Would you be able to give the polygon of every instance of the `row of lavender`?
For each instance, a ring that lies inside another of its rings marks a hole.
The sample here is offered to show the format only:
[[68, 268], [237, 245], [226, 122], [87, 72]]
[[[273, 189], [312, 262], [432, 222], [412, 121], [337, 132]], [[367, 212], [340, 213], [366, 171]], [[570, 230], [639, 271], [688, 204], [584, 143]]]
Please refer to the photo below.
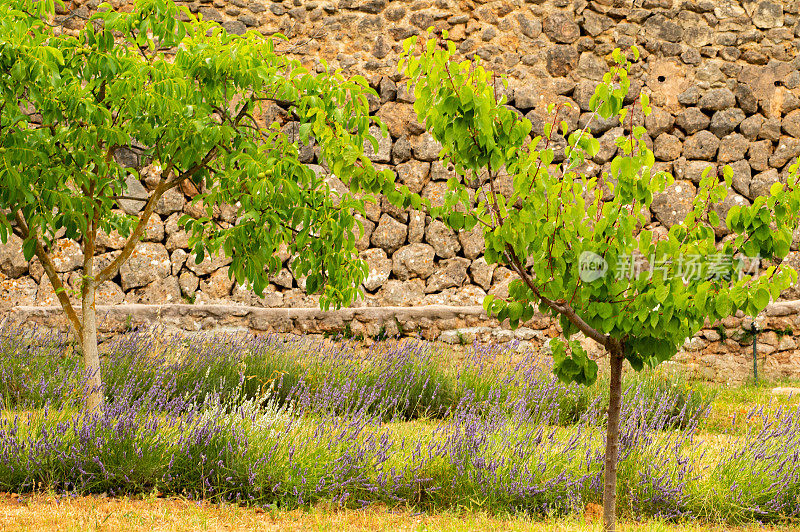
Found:
[[[348, 506], [401, 502], [425, 509], [480, 505], [493, 511], [521, 511], [538, 515], [580, 512], [602, 492], [602, 394], [559, 384], [530, 354], [510, 360], [508, 351], [475, 345], [460, 365], [445, 365], [440, 354], [418, 342], [382, 343], [365, 352], [347, 343], [248, 337], [184, 340], [140, 332], [116, 340], [103, 364], [109, 404], [102, 415], [84, 414], [78, 408], [84, 378], [64, 343], [55, 337], [23, 338], [7, 330], [0, 332], [0, 406], [6, 410], [0, 418], [0, 490], [17, 491], [51, 488], [62, 492], [163, 493], [289, 507], [325, 501]], [[712, 460], [698, 455], [703, 449], [694, 440], [708, 410], [708, 401], [691, 394], [685, 386], [654, 378], [631, 380], [625, 393], [620, 481], [621, 511], [633, 516], [699, 517], [732, 521], [800, 518], [800, 410], [767, 413], [759, 431], [728, 439]]]

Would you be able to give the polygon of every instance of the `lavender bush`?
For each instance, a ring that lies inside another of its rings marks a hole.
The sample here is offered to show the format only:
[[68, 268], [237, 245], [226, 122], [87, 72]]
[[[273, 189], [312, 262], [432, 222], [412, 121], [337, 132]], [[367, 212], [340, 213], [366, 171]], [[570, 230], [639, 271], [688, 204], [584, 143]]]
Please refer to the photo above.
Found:
[[[176, 337], [157, 331], [137, 331], [107, 344], [103, 367], [107, 408], [100, 414], [88, 414], [78, 409], [85, 379], [64, 338], [44, 332], [23, 337], [7, 329], [0, 331], [0, 398], [4, 411], [0, 419], [0, 490], [21, 492], [49, 488], [64, 492], [161, 493], [291, 508], [323, 501], [336, 505], [359, 506], [377, 502], [410, 504], [422, 509], [469, 507], [544, 515], [578, 513], [601, 498], [604, 438], [603, 394], [556, 382], [534, 353], [514, 354], [502, 346], [474, 345], [457, 365], [422, 341], [389, 341], [364, 350], [353, 343], [281, 338], [276, 336]], [[708, 398], [694, 395], [682, 381], [647, 376], [626, 382], [619, 471], [620, 510], [633, 517], [702, 518], [732, 522], [751, 520], [785, 521], [799, 517], [800, 410], [752, 412], [763, 417], [762, 430], [726, 440], [711, 463], [702, 454], [698, 431], [709, 410]]]

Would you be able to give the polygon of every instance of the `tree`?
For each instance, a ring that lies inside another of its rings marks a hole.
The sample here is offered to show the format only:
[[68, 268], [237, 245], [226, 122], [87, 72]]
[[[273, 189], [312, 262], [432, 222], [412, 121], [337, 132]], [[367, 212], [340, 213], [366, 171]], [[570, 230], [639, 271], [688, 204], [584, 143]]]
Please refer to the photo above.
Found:
[[[556, 134], [557, 108], [552, 123], [545, 125], [541, 134], [530, 140], [532, 123], [504, 106], [505, 98], [497, 98], [495, 77], [481, 66], [479, 60], [454, 61], [456, 46], [443, 38], [407, 39], [400, 68], [413, 84], [418, 118], [442, 145], [441, 156], [455, 167], [443, 208], [431, 209], [429, 204], [407, 190], [391, 191], [396, 203], [424, 207], [455, 230], [483, 227], [486, 262], [503, 264], [518, 274], [505, 301], [488, 295], [483, 305], [488, 313], [515, 326], [531, 318], [535, 309], [559, 319], [565, 339], [553, 343], [553, 368], [560, 380], [589, 385], [596, 380], [598, 365], [572, 336], [579, 332], [602, 345], [609, 358], [610, 372], [603, 497], [605, 530], [614, 530], [623, 361], [627, 360], [635, 371], [668, 360], [708, 319], [712, 322], [742, 310], [754, 316], [798, 278], [793, 269], [771, 266], [758, 277], [743, 270], [747, 256], [778, 261], [788, 253], [800, 206], [796, 163], [786, 183], [774, 183], [768, 197], [758, 197], [751, 206], [733, 206], [724, 221], [736, 237], [718, 245], [712, 228], [721, 222], [712, 206], [725, 198], [733, 176], [730, 167], [724, 168], [724, 181], [706, 169], [691, 211], [682, 223], [670, 227], [667, 239], [654, 239], [651, 231], [641, 230], [645, 222], [641, 213], [674, 178], [666, 173], [653, 171], [654, 155], [644, 142], [645, 129], [636, 123], [634, 109], [622, 106], [630, 84], [628, 77], [629, 59], [618, 49], [613, 54], [615, 65], [605, 75], [590, 103], [596, 115], [606, 120], [616, 115], [627, 133], [615, 140], [620, 152], [610, 163], [610, 170], [597, 177], [586, 176], [586, 164], [600, 149], [588, 127], [568, 134], [566, 122], [560, 122], [562, 135]], [[710, 262], [713, 257], [714, 268], [688, 269], [689, 260]], [[646, 116], [650, 111], [647, 94], [642, 94], [637, 107]], [[554, 146], [561, 144], [564, 160], [554, 165]], [[513, 183], [513, 189], [501, 194], [500, 182]], [[649, 267], [636, 267], [636, 257], [647, 259]], [[635, 46], [629, 52], [632, 59], [639, 58]], [[473, 196], [468, 184], [478, 188]]]
[[[208, 254], [223, 252], [232, 258], [230, 274], [240, 285], [248, 282], [260, 294], [280, 268], [279, 251], [288, 251], [294, 258], [291, 266], [296, 275], [307, 275], [308, 292], [322, 292], [322, 307], [344, 305], [358, 295], [358, 287], [367, 272], [355, 249], [357, 219], [372, 191], [380, 190], [390, 173], [377, 173], [363, 152], [364, 141], [372, 142], [366, 95], [370, 90], [364, 78], [345, 79], [338, 73], [312, 74], [276, 50], [276, 42], [251, 32], [241, 36], [228, 35], [218, 24], [201, 21], [168, 0], [138, 0], [130, 13], [116, 12], [104, 3], [76, 37], [56, 32], [51, 24], [54, 0], [13, 0], [0, 6], [0, 141], [0, 240], [5, 242], [10, 231], [22, 238], [25, 258], [38, 257], [79, 341], [91, 379], [86, 404], [92, 411], [103, 406], [94, 301], [97, 288], [113, 278], [132, 254], [163, 194], [189, 180], [201, 191], [194, 199], [207, 213], [198, 219], [183, 216], [198, 263]], [[261, 116], [271, 104], [297, 126], [301, 142], [315, 141], [329, 170], [354, 190], [365, 192], [361, 200], [350, 194], [334, 197], [324, 178], [300, 162], [298, 146], [278, 122], [262, 123]], [[83, 257], [80, 317], [73, 305], [52, 261], [51, 247], [58, 235], [81, 242]], [[127, 167], [114, 156], [125, 149], [137, 151], [158, 172], [139, 215], [127, 215], [116, 208], [126, 197], [126, 179], [138, 178], [137, 168]], [[118, 232], [127, 241], [117, 258], [101, 268], [94, 264], [98, 232]], [[219, 224], [212, 211], [223, 204], [238, 206], [236, 224]]]

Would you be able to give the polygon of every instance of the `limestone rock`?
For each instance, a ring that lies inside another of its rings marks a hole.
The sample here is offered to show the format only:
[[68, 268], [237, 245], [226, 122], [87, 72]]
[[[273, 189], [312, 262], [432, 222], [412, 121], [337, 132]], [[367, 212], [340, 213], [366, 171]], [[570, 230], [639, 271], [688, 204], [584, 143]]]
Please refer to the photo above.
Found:
[[423, 241], [424, 237], [425, 225], [426, 217], [423, 211], [412, 210], [409, 214], [408, 231], [408, 243], [419, 243]]
[[754, 199], [759, 196], [769, 196], [770, 187], [781, 179], [780, 178], [777, 169], [771, 168], [768, 170], [760, 173], [752, 177], [749, 198]]
[[727, 163], [743, 159], [745, 156], [749, 148], [749, 144], [746, 138], [742, 135], [738, 133], [732, 133], [722, 138], [717, 156], [717, 161], [721, 163]]
[[424, 297], [425, 282], [421, 279], [411, 279], [406, 281], [392, 280], [387, 281], [379, 291], [377, 295], [377, 301], [380, 306], [415, 306], [420, 304]]
[[455, 257], [450, 259], [446, 259], [441, 262], [435, 272], [428, 279], [425, 291], [427, 293], [438, 292], [446, 288], [461, 286], [467, 278], [467, 270], [471, 261], [467, 259], [459, 257]]
[[684, 146], [684, 156], [688, 159], [712, 160], [716, 155], [720, 142], [716, 135], [708, 131], [700, 131], [686, 139]]
[[437, 256], [441, 258], [451, 258], [462, 248], [454, 232], [442, 222], [438, 220], [434, 220], [427, 225], [425, 236], [427, 241], [434, 249]]
[[546, 64], [547, 70], [553, 77], [565, 77], [576, 68], [578, 61], [578, 54], [574, 47], [570, 45], [554, 45], [547, 50], [546, 55]]
[[134, 250], [128, 261], [122, 264], [120, 271], [123, 291], [127, 292], [132, 289], [142, 287], [169, 276], [171, 272], [171, 262], [166, 248], [162, 245], [155, 243], [140, 243]]
[[120, 207], [129, 215], [136, 215], [143, 209], [149, 195], [146, 189], [139, 180], [131, 174], [128, 174], [125, 179], [126, 189], [124, 195], [129, 198], [136, 198], [134, 199], [122, 199], [118, 201]]
[[126, 293], [125, 301], [129, 303], [136, 303], [156, 305], [181, 302], [181, 294], [179, 282], [175, 277], [168, 277], [156, 280], [144, 287], [135, 289]]
[[213, 300], [223, 300], [229, 297], [235, 281], [229, 277], [229, 267], [225, 266], [215, 271], [206, 279], [201, 279], [200, 284], [200, 290]]
[[565, 44], [569, 44], [575, 42], [580, 36], [580, 28], [572, 19], [572, 18], [560, 13], [554, 13], [545, 17], [542, 27], [544, 32], [553, 42]]
[[672, 114], [660, 108], [654, 107], [649, 115], [645, 119], [645, 125], [649, 134], [656, 138], [663, 133], [668, 133], [672, 131], [675, 121]]
[[691, 135], [699, 131], [706, 129], [710, 123], [710, 119], [702, 111], [696, 107], [690, 107], [677, 116], [675, 121], [676, 125], [682, 129], [687, 135]]
[[766, 1], [760, 1], [753, 12], [752, 19], [753, 23], [757, 28], [766, 29], [781, 27], [784, 23], [784, 18], [783, 7], [778, 3]]
[[768, 140], [763, 140], [750, 143], [748, 153], [748, 157], [749, 163], [753, 170], [759, 172], [767, 170], [769, 167], [769, 159], [772, 154], [772, 143]]
[[446, 195], [448, 191], [448, 186], [446, 182], [438, 181], [429, 181], [425, 186], [422, 192], [421, 196], [430, 201], [432, 206], [437, 207], [441, 207], [445, 204]]
[[736, 128], [745, 118], [745, 114], [741, 109], [735, 108], [729, 108], [714, 113], [709, 126], [712, 133], [721, 138], [733, 132]]
[[435, 252], [433, 247], [427, 244], [419, 243], [413, 243], [400, 248], [392, 255], [391, 264], [391, 269], [396, 278], [403, 281], [413, 277], [417, 277], [426, 279], [433, 274], [436, 268], [434, 262], [434, 258]]
[[155, 213], [150, 216], [148, 220], [143, 237], [143, 241], [154, 242], [163, 242], [165, 235], [165, 227], [160, 217]]
[[378, 148], [376, 152], [371, 141], [366, 140], [363, 147], [364, 153], [371, 161], [379, 163], [388, 163], [391, 161], [392, 147], [392, 140], [388, 133], [384, 137], [380, 128], [374, 125], [369, 127], [369, 134], [375, 138], [377, 142]]
[[430, 163], [411, 159], [410, 161], [397, 165], [396, 169], [400, 183], [408, 186], [411, 192], [419, 194], [430, 179]]
[[191, 253], [186, 262], [186, 267], [198, 276], [206, 276], [230, 264], [232, 260], [223, 254], [219, 253], [212, 256], [205, 255], [202, 262], [197, 263], [195, 253]]
[[167, 217], [174, 213], [181, 212], [183, 209], [186, 203], [185, 197], [182, 191], [176, 187], [165, 192], [156, 204], [155, 213], [161, 216]]
[[677, 180], [671, 185], [669, 185], [663, 193], [656, 194], [651, 205], [651, 210], [654, 215], [665, 227], [670, 228], [674, 225], [682, 222], [686, 216], [692, 209], [692, 203], [696, 194], [696, 187], [691, 181], [683, 180]]
[[369, 271], [367, 278], [363, 282], [364, 288], [370, 291], [374, 291], [384, 284], [388, 279], [392, 269], [392, 260], [388, 258], [386, 252], [382, 249], [373, 249], [375, 248], [360, 252], [360, 258], [365, 261], [368, 267]]
[[183, 295], [187, 297], [192, 297], [197, 289], [199, 285], [199, 278], [191, 272], [187, 271], [183, 271], [180, 275], [178, 279], [179, 285], [180, 290]]
[[725, 220], [732, 206], [749, 206], [750, 202], [743, 196], [730, 191], [726, 197], [722, 202], [712, 205], [712, 209], [717, 213], [720, 219], [720, 224], [718, 227], [714, 227], [715, 234], [719, 237], [727, 235], [729, 231], [725, 223]]
[[751, 141], [756, 139], [761, 129], [763, 123], [765, 119], [762, 115], [756, 114], [748, 117], [740, 123], [739, 127], [740, 131], [747, 139]]
[[427, 131], [417, 137], [413, 144], [413, 152], [416, 159], [423, 161], [436, 161], [443, 146]]
[[731, 163], [730, 165], [733, 171], [733, 176], [732, 183], [733, 189], [746, 197], [750, 197], [750, 185], [752, 177], [752, 173], [750, 165], [746, 160], [742, 160]]
[[681, 141], [676, 137], [667, 133], [662, 133], [654, 140], [654, 147], [653, 151], [656, 158], [663, 161], [671, 161], [677, 159], [681, 154], [683, 147]]
[[736, 106], [736, 99], [734, 94], [728, 88], [717, 88], [709, 90], [702, 96], [698, 102], [698, 107], [705, 111], [718, 111]]
[[378, 226], [373, 232], [371, 237], [371, 241], [374, 246], [381, 248], [388, 254], [392, 254], [405, 243], [408, 230], [407, 226], [399, 222], [387, 214], [384, 213], [381, 217]]
[[480, 225], [476, 225], [471, 231], [460, 230], [458, 234], [459, 243], [461, 244], [464, 256], [470, 260], [474, 260], [482, 254], [485, 249], [485, 240], [483, 231]]
[[[10, 278], [0, 272], [0, 310], [10, 307], [21, 306], [32, 306], [36, 304], [39, 287], [34, 279], [29, 277], [15, 278]], [[42, 281], [50, 283], [45, 277]]]
[[783, 132], [790, 136], [797, 138], [800, 138], [800, 110], [794, 110], [789, 113], [783, 118], [782, 123], [782, 128]]
[[800, 154], [800, 139], [787, 137], [780, 138], [780, 140], [773, 154], [769, 158], [769, 166], [776, 168], [781, 168], [787, 164], [792, 159]]
[[26, 261], [22, 252], [22, 239], [11, 233], [6, 243], [0, 242], [0, 274], [1, 274], [13, 279], [18, 278], [28, 273], [29, 269], [28, 265], [28, 261]]
[[488, 265], [484, 257], [480, 257], [472, 262], [469, 268], [469, 272], [473, 282], [485, 290], [488, 290], [491, 286], [493, 274], [497, 264]]
[[51, 253], [51, 258], [56, 271], [60, 273], [72, 271], [82, 267], [84, 258], [82, 250], [79, 244], [73, 240], [65, 239], [57, 240]]
[[418, 135], [425, 131], [424, 127], [417, 121], [417, 117], [412, 104], [397, 102], [386, 102], [376, 114], [386, 125], [392, 137], [397, 138], [403, 137], [409, 135]]
[[682, 178], [691, 181], [696, 184], [699, 184], [705, 169], [711, 167], [710, 172], [716, 172], [716, 166], [713, 162], [692, 160], [686, 162]]

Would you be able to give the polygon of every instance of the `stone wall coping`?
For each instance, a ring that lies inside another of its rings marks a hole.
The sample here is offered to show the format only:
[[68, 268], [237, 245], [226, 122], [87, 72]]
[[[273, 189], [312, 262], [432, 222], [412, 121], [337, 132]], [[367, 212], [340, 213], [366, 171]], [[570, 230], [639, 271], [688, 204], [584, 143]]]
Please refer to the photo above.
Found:
[[[477, 305], [467, 306], [427, 305], [411, 307], [349, 307], [327, 311], [317, 308], [270, 308], [239, 305], [213, 304], [203, 305], [181, 304], [150, 305], [144, 304], [128, 304], [126, 305], [98, 305], [96, 309], [99, 321], [108, 316], [116, 318], [130, 316], [143, 318], [176, 317], [186, 316], [209, 317], [233, 316], [237, 317], [254, 316], [278, 319], [321, 319], [335, 317], [344, 320], [360, 319], [370, 321], [394, 317], [444, 319], [471, 316], [487, 317], [482, 306]], [[6, 315], [41, 317], [51, 316], [62, 312], [61, 306], [19, 306], [8, 309]], [[800, 314], [800, 301], [786, 301], [769, 304], [763, 312], [764, 316], [775, 317]]]

